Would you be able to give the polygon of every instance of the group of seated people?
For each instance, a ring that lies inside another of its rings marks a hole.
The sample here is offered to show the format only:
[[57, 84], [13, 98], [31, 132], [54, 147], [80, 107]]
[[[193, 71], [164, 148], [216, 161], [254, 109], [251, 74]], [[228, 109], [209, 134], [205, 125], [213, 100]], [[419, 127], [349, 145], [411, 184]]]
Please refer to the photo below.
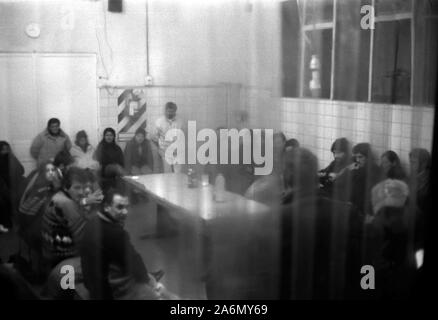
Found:
[[[144, 129], [138, 129], [134, 137], [127, 145], [124, 153], [115, 141], [115, 131], [110, 128], [105, 129], [103, 139], [95, 149], [89, 144], [86, 131], [78, 131], [73, 147], [68, 137], [61, 129], [59, 119], [49, 119], [47, 129], [34, 139], [30, 151], [39, 166], [25, 178], [23, 166], [15, 156], [7, 142], [1, 141], [1, 175], [0, 179], [1, 195], [1, 233], [8, 233], [13, 226], [20, 239], [20, 252], [12, 257], [15, 266], [30, 282], [45, 283], [43, 297], [54, 298], [63, 298], [88, 297], [96, 299], [172, 299], [177, 297], [167, 291], [162, 284], [158, 282], [163, 275], [163, 271], [149, 273], [140, 256], [133, 247], [127, 233], [123, 228], [123, 222], [126, 217], [129, 200], [125, 186], [118, 178], [125, 174], [143, 174], [152, 172], [153, 164], [151, 148]], [[75, 282], [80, 286], [75, 290], [63, 290], [60, 286], [62, 276], [61, 269], [64, 265], [73, 266], [75, 273]], [[26, 269], [22, 264], [25, 259], [32, 266]]]
[[[412, 270], [412, 252], [423, 247], [423, 217], [430, 211], [429, 178], [431, 156], [426, 149], [413, 149], [409, 156], [411, 168], [409, 176], [404, 170], [396, 153], [388, 150], [381, 155], [380, 167], [374, 160], [371, 144], [359, 143], [352, 147], [346, 138], [338, 138], [331, 147], [334, 159], [326, 168], [319, 170], [317, 158], [294, 139], [287, 140], [283, 133], [275, 133], [273, 144], [273, 171], [268, 176], [254, 176], [254, 165], [215, 165], [210, 174], [222, 173], [226, 178], [228, 190], [265, 204], [280, 212], [278, 232], [281, 236], [281, 274], [273, 276], [279, 280], [280, 295], [264, 296], [267, 292], [249, 298], [315, 298], [327, 297], [327, 277], [321, 276], [326, 265], [321, 259], [329, 250], [330, 238], [336, 229], [333, 220], [334, 211], [341, 217], [340, 212], [348, 212], [348, 228], [344, 229], [350, 240], [342, 244], [345, 252], [351, 253], [347, 264], [351, 270], [363, 264], [375, 265], [384, 285], [378, 288], [380, 297], [404, 296], [408, 288], [393, 289], [399, 280]], [[9, 212], [16, 212], [19, 234], [23, 241], [37, 251], [42, 260], [42, 272], [47, 280], [49, 295], [55, 298], [62, 297], [67, 293], [59, 289], [60, 267], [65, 264], [73, 265], [80, 276], [76, 276], [77, 281], [82, 281], [89, 297], [97, 299], [177, 299], [175, 295], [169, 292], [159, 282], [162, 272], [150, 273], [139, 254], [135, 251], [123, 226], [129, 201], [123, 186], [116, 182], [117, 177], [127, 174], [136, 175], [154, 172], [151, 146], [144, 129], [139, 129], [123, 151], [115, 142], [116, 132], [110, 128], [105, 129], [102, 140], [95, 150], [89, 143], [85, 131], [78, 131], [73, 147], [68, 137], [61, 129], [59, 119], [50, 119], [46, 130], [35, 138], [30, 150], [39, 165], [27, 178], [23, 178], [24, 171], [7, 142], [0, 142], [1, 162], [1, 206]], [[307, 251], [313, 243], [314, 260], [320, 262], [316, 268], [312, 294], [307, 291], [306, 276], [300, 277], [297, 271], [291, 272], [298, 256], [304, 266], [308, 255], [300, 253], [291, 254], [297, 247], [292, 239], [299, 239]], [[315, 213], [308, 230], [316, 229], [314, 236], [294, 230], [300, 223], [305, 231], [310, 216]], [[0, 232], [7, 232], [12, 223], [11, 216], [2, 215]], [[357, 275], [350, 275], [351, 279], [358, 284]]]
[[[431, 207], [429, 191], [429, 182], [431, 157], [427, 149], [415, 148], [409, 153], [410, 167], [409, 176], [404, 170], [396, 153], [390, 150], [383, 153], [380, 157], [380, 165], [376, 163], [371, 145], [367, 143], [359, 143], [351, 147], [350, 142], [345, 138], [336, 139], [330, 148], [334, 159], [325, 169], [318, 169], [318, 159], [310, 151], [288, 141], [282, 133], [275, 133], [274, 138], [274, 169], [271, 175], [256, 177], [243, 194], [248, 198], [264, 203], [270, 207], [272, 212], [280, 212], [281, 256], [282, 273], [282, 298], [300, 297], [311, 298], [321, 298], [328, 297], [329, 269], [327, 262], [336, 263], [336, 253], [325, 260], [321, 258], [331, 250], [330, 245], [339, 237], [345, 236], [349, 245], [337, 253], [344, 252], [347, 256], [342, 257], [350, 267], [346, 275], [350, 286], [347, 297], [366, 297], [360, 286], [360, 267], [369, 264], [376, 268], [378, 287], [373, 296], [389, 298], [406, 297], [410, 294], [414, 281], [418, 276], [416, 255], [424, 248], [424, 232], [425, 215], [430, 213]], [[313, 285], [312, 290], [305, 292], [300, 290], [307, 287], [310, 274], [302, 273], [300, 278], [298, 271], [308, 258], [308, 252], [314, 252]], [[342, 216], [341, 212], [347, 212], [348, 227], [330, 230]], [[293, 276], [296, 286], [290, 286]], [[352, 270], [356, 270], [354, 274], [347, 274]], [[308, 230], [307, 234], [299, 230]], [[239, 176], [233, 179], [242, 180]]]

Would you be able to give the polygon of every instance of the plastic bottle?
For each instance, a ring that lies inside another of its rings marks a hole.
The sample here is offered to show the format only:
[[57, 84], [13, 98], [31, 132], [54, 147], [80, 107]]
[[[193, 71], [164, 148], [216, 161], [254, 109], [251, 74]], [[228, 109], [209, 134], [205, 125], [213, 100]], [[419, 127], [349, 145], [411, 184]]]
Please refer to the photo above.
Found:
[[225, 200], [225, 179], [223, 175], [222, 174], [218, 174], [216, 177], [215, 182], [215, 201], [220, 202], [226, 201]]
[[187, 176], [188, 174], [188, 187], [191, 188], [195, 188], [197, 185], [196, 175], [193, 169], [191, 168], [189, 168], [188, 171]]

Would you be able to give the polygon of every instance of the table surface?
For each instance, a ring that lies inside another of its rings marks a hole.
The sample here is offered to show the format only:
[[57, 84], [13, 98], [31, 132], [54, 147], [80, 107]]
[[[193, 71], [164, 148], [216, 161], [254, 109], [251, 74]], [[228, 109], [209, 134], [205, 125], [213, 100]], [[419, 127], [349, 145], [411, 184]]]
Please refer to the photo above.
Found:
[[195, 188], [189, 188], [187, 175], [182, 173], [165, 173], [163, 174], [154, 174], [135, 176], [124, 176], [125, 181], [152, 196], [158, 202], [167, 206], [183, 212], [190, 216], [204, 220], [211, 220], [216, 218], [242, 214], [256, 216], [268, 212], [269, 208], [263, 204], [246, 198], [238, 194], [225, 191], [224, 202], [218, 202], [214, 200], [214, 187], [211, 185], [202, 186], [199, 181], [199, 186]]

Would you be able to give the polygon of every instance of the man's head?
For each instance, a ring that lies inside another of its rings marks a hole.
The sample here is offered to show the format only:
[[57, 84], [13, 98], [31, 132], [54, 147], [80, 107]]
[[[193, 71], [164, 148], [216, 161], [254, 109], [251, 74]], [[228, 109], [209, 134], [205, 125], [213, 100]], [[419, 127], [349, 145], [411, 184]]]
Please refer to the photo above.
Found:
[[292, 138], [292, 139], [287, 140], [285, 144], [285, 151], [288, 151], [293, 149], [296, 148], [300, 147], [299, 143], [297, 139]]
[[285, 152], [284, 163], [284, 178], [287, 185], [292, 188], [296, 188], [305, 191], [312, 191], [318, 186], [318, 177], [317, 173], [318, 169], [318, 162], [317, 158], [313, 153], [306, 149], [299, 147]]
[[144, 129], [140, 128], [136, 130], [135, 135], [135, 139], [136, 143], [141, 144], [145, 141], [146, 135], [146, 133]]
[[345, 138], [339, 138], [334, 141], [331, 147], [331, 152], [333, 153], [334, 159], [338, 162], [343, 160], [350, 155], [350, 145], [347, 139]]
[[370, 144], [368, 143], [360, 143], [356, 145], [355, 145], [352, 150], [355, 161], [359, 168], [361, 168], [365, 167], [372, 157], [372, 153]]
[[84, 169], [79, 168], [75, 167], [71, 167], [66, 173], [63, 179], [63, 188], [66, 193], [70, 196], [73, 201], [78, 202], [84, 197], [85, 185], [87, 177]]
[[177, 110], [177, 105], [173, 102], [167, 102], [165, 106], [165, 115], [167, 119], [171, 120], [175, 118]]
[[56, 167], [60, 169], [63, 173], [67, 170], [73, 165], [74, 161], [74, 160], [69, 151], [65, 150], [61, 150], [55, 157], [53, 163]]
[[47, 127], [49, 134], [55, 136], [59, 135], [60, 131], [60, 120], [56, 118], [50, 118], [48, 122]]
[[106, 193], [102, 202], [102, 210], [104, 214], [105, 214], [118, 223], [123, 225], [127, 217], [129, 204], [129, 200], [128, 197], [124, 191], [119, 189], [110, 189]]
[[389, 150], [385, 152], [384, 152], [381, 157], [381, 167], [384, 173], [388, 175], [389, 170], [394, 167], [401, 166], [399, 157], [398, 156], [394, 151], [390, 150]]
[[419, 173], [423, 172], [429, 169], [430, 168], [431, 158], [430, 154], [426, 149], [420, 148], [414, 148], [409, 154], [409, 158], [411, 169], [411, 174], [415, 175]]
[[5, 141], [0, 141], [0, 154], [2, 155], [6, 155], [10, 153], [10, 147], [9, 143], [8, 143]]

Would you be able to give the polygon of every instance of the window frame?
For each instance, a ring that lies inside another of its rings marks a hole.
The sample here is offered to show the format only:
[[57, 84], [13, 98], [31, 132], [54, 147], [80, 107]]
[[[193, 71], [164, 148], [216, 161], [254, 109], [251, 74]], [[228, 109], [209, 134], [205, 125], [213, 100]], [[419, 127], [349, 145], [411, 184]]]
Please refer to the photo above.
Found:
[[[302, 17], [300, 24], [300, 29], [299, 33], [300, 39], [300, 62], [299, 71], [300, 69], [299, 79], [298, 98], [324, 100], [334, 101], [334, 95], [336, 75], [335, 68], [335, 60], [337, 48], [337, 31], [336, 27], [337, 23], [338, 0], [332, 0], [333, 6], [333, 10], [332, 21], [316, 23], [310, 23], [306, 24], [306, 11], [309, 1], [304, 1], [302, 7], [298, 7], [299, 13]], [[305, 96], [305, 66], [304, 64], [306, 51], [305, 48], [305, 33], [311, 31], [325, 29], [332, 29], [332, 46], [331, 50], [330, 98], [317, 98]], [[409, 20], [410, 24], [410, 36], [411, 62], [410, 71], [411, 71], [409, 104], [402, 104], [407, 105], [414, 106], [415, 90], [415, 52], [416, 43], [415, 35], [417, 19], [416, 14], [419, 5], [417, 1], [411, 0], [410, 12], [387, 14], [378, 15], [375, 11], [374, 23], [375, 25], [381, 22]], [[374, 37], [375, 29], [369, 29], [370, 33], [369, 55], [368, 66], [368, 93], [366, 101], [352, 100], [335, 100], [368, 103], [379, 103], [372, 100], [373, 68]], [[433, 14], [425, 17], [431, 19], [436, 19], [438, 16]], [[371, 0], [371, 6], [376, 9], [376, 0]]]

